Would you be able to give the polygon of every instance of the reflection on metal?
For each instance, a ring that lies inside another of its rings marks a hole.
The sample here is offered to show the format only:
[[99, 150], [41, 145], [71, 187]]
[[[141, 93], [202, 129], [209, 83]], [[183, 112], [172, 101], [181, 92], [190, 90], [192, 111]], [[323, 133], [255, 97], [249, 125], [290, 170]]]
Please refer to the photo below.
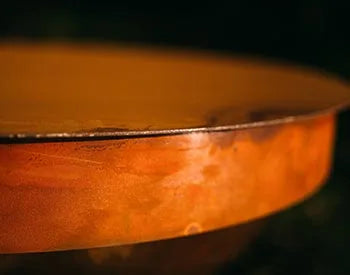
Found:
[[0, 271], [2, 274], [15, 273], [19, 273], [23, 270], [29, 270], [44, 274], [71, 274], [75, 273], [88, 274], [115, 273], [122, 274], [212, 274], [226, 262], [236, 259], [240, 252], [246, 248], [259, 233], [263, 227], [266, 219], [252, 222], [207, 233], [192, 236], [152, 242], [111, 247], [48, 253], [28, 253], [22, 254], [0, 255]]
[[[310, 195], [324, 182], [329, 170], [333, 144], [335, 115], [339, 108], [350, 100], [349, 87], [340, 82], [306, 70], [228, 58], [185, 53], [156, 52], [143, 50], [84, 47], [71, 45], [9, 44], [0, 45], [0, 140], [0, 253], [8, 253], [62, 250], [131, 244], [196, 234], [245, 222], [276, 212]], [[122, 251], [124, 256], [133, 251]]]
[[0, 137], [3, 144], [11, 139], [60, 139], [120, 137], [178, 134], [202, 131], [218, 131], [240, 129], [288, 122], [336, 111], [350, 101], [349, 87], [341, 81], [303, 68], [298, 68], [202, 53], [176, 52], [79, 45], [33, 43], [20, 44], [2, 43], [0, 47], [0, 97]]

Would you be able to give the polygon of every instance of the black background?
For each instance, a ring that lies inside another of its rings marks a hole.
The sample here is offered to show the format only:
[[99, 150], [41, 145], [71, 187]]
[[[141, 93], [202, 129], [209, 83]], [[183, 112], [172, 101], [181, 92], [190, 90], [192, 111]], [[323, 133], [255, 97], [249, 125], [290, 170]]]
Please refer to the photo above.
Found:
[[[24, 38], [38, 40], [77, 40], [109, 42], [118, 42], [200, 49], [247, 55], [284, 60], [315, 67], [335, 73], [345, 79], [350, 79], [350, 1], [314, 0], [302, 1], [232, 1], [222, 2], [166, 1], [160, 2], [110, 1], [56, 1], [2, 1], [0, 7], [0, 39]], [[220, 274], [252, 274], [256, 275], [277, 274], [350, 274], [350, 263], [347, 254], [350, 243], [350, 224], [348, 215], [350, 207], [347, 201], [350, 193], [350, 112], [343, 112], [339, 118], [334, 168], [327, 185], [318, 194], [300, 205], [276, 215], [246, 252], [241, 255], [238, 260], [223, 266]]]

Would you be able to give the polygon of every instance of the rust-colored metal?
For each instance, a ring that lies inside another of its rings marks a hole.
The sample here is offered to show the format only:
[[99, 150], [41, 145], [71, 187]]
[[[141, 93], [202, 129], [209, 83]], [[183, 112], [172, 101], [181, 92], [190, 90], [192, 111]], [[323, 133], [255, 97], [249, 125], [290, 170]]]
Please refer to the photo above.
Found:
[[204, 274], [212, 274], [225, 263], [234, 260], [256, 237], [269, 217], [207, 233], [194, 235], [190, 237], [186, 237], [126, 245], [109, 247], [64, 251], [59, 251], [47, 253], [33, 253], [11, 254], [0, 255], [0, 270], [1, 274], [8, 274], [19, 273], [24, 270], [42, 274], [71, 274], [75, 273], [90, 274], [112, 273], [123, 274]]
[[[335, 109], [349, 98], [348, 87], [335, 81], [295, 74], [291, 71], [279, 72], [279, 67], [267, 67], [268, 76], [274, 76], [275, 84], [271, 84], [271, 79], [263, 80], [264, 70], [239, 63], [242, 69], [240, 78], [230, 82], [230, 75], [237, 70], [237, 63], [195, 57], [192, 64], [176, 58], [169, 64], [169, 57], [155, 56], [156, 70], [165, 80], [155, 75], [150, 81], [146, 65], [153, 59], [140, 60], [130, 54], [121, 62], [129, 73], [130, 89], [143, 88], [150, 93], [151, 101], [139, 91], [132, 97], [125, 96], [123, 91], [103, 93], [103, 89], [121, 87], [126, 89], [124, 79], [112, 86], [113, 75], [102, 76], [101, 61], [107, 61], [106, 72], [113, 66], [104, 55], [90, 57], [81, 72], [68, 77], [61, 69], [77, 59], [82, 62], [79, 53], [64, 55], [50, 55], [50, 50], [56, 52], [57, 48], [13, 47], [7, 45], [0, 49], [0, 56], [6, 63], [0, 68], [6, 76], [1, 78], [0, 87], [4, 91], [2, 105], [26, 107], [22, 110], [1, 111], [0, 180], [0, 253], [7, 253], [62, 250], [128, 244], [191, 235], [249, 221], [282, 209], [306, 197], [316, 190], [325, 179], [329, 171], [334, 133]], [[92, 77], [95, 71], [103, 95], [108, 97], [101, 101], [95, 85], [90, 91], [84, 82], [85, 76]], [[135, 84], [131, 73], [134, 62], [142, 64], [146, 77], [134, 77], [142, 82]], [[116, 109], [116, 119], [110, 119], [113, 114], [109, 99], [116, 104], [119, 94], [124, 105], [134, 98], [136, 103]], [[63, 88], [61, 96], [51, 80], [58, 80], [55, 69], [64, 83], [55, 83]], [[262, 93], [252, 92], [255, 83], [249, 83], [251, 73], [260, 86], [256, 86]], [[320, 89], [320, 97], [308, 95], [307, 88]], [[287, 96], [280, 96], [276, 90], [271, 94], [270, 88], [285, 88]], [[43, 70], [40, 61], [49, 73], [41, 80], [36, 73]], [[198, 85], [199, 91], [193, 91], [192, 79], [204, 81]], [[26, 62], [23, 66], [17, 63], [17, 52]], [[220, 83], [224, 91], [218, 91], [218, 99], [213, 93]], [[168, 87], [171, 94], [165, 95], [158, 89]], [[22, 78], [14, 82], [16, 68]], [[71, 95], [69, 85], [77, 89], [76, 94]], [[229, 106], [238, 106], [235, 97], [242, 105], [238, 110]], [[192, 78], [182, 72], [182, 67], [192, 74]], [[179, 90], [180, 96], [173, 94], [182, 86], [186, 91]], [[142, 100], [151, 104], [140, 107]], [[163, 67], [168, 69], [167, 74], [160, 71]], [[97, 111], [92, 109], [95, 98]], [[73, 74], [72, 65], [66, 69]], [[235, 85], [243, 91], [232, 90]], [[12, 96], [11, 89], [20, 97]], [[32, 78], [34, 86], [27, 85]], [[107, 111], [103, 113], [104, 101]], [[139, 117], [138, 112], [144, 116], [143, 120]], [[37, 70], [31, 71], [25, 65]], [[88, 107], [83, 107], [86, 99]], [[151, 110], [158, 106], [161, 110]], [[121, 127], [125, 118], [125, 128]], [[81, 105], [83, 113], [78, 112]], [[328, 101], [324, 98], [328, 92]]]
[[162, 135], [208, 131], [219, 131], [240, 129], [289, 122], [297, 119], [315, 116], [336, 110], [350, 102], [348, 86], [341, 81], [307, 69], [290, 66], [275, 65], [265, 62], [201, 53], [186, 52], [85, 45], [63, 44], [28, 43], [22, 44], [0, 43], [0, 141], [4, 142], [62, 139], [81, 139], [114, 137]]
[[333, 138], [334, 120], [332, 114], [318, 118], [270, 127], [229, 132], [207, 133], [118, 140], [50, 143], [0, 145], [0, 210], [0, 252], [10, 252], [41, 251], [115, 245], [182, 236], [210, 230], [248, 221], [281, 209], [310, 194], [321, 184], [328, 172]]

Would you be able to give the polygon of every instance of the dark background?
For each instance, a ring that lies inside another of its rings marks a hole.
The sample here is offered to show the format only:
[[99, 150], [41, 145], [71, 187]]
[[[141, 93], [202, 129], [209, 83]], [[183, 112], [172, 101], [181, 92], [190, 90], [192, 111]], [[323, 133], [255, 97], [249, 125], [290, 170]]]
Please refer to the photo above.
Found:
[[[79, 40], [109, 42], [121, 42], [201, 49], [284, 60], [315, 67], [338, 74], [342, 78], [350, 80], [350, 1], [314, 0], [302, 1], [261, 1], [257, 2], [245, 1], [232, 1], [227, 3], [182, 1], [157, 3], [148, 1], [141, 2], [129, 1], [98, 2], [86, 1], [11, 1], [1, 2], [0, 11], [0, 39], [25, 38], [39, 40]], [[348, 214], [350, 207], [347, 201], [350, 193], [350, 112], [343, 112], [339, 118], [334, 168], [327, 185], [318, 194], [300, 205], [274, 216], [258, 238], [237, 260], [222, 267], [220, 274], [252, 274], [256, 275], [277, 274], [350, 274], [350, 261], [347, 254], [350, 243], [350, 222]]]

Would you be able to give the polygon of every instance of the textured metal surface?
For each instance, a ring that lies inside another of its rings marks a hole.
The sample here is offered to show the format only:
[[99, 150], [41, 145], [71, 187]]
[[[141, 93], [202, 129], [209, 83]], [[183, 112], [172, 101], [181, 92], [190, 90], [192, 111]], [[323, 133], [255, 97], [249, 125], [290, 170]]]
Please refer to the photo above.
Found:
[[31, 253], [4, 255], [0, 255], [0, 274], [10, 274], [23, 273], [23, 270], [36, 274], [74, 274], [78, 273], [85, 274], [146, 274], [198, 274], [202, 275], [214, 273], [218, 265], [221, 265], [236, 258], [239, 254], [259, 233], [267, 219], [263, 219], [240, 225], [204, 234], [194, 235], [189, 237], [112, 247], [96, 248], [85, 250], [61, 251], [46, 253]]
[[0, 213], [0, 253], [8, 253], [63, 250], [129, 244], [185, 236], [246, 222], [275, 212], [310, 195], [323, 183], [329, 170], [333, 143], [335, 114], [350, 98], [349, 86], [340, 81], [304, 69], [231, 58], [201, 54], [62, 44], [16, 44], [6, 43], [0, 45]]
[[116, 140], [22, 144], [0, 144], [0, 253], [60, 250], [125, 244], [183, 236], [207, 231], [248, 221], [277, 211], [309, 195], [323, 182], [328, 172], [332, 149], [334, 120], [333, 113], [326, 116], [268, 127], [233, 131]]

